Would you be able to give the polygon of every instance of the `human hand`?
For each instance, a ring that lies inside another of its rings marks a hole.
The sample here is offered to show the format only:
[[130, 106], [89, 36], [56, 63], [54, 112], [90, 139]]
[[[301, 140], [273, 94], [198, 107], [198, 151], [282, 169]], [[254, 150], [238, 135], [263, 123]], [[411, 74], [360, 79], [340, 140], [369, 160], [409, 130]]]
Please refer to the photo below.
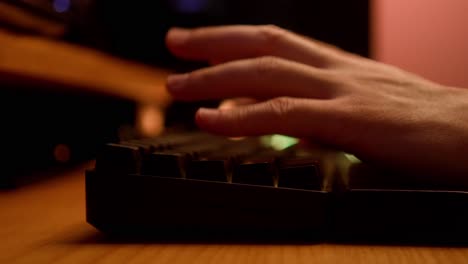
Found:
[[221, 99], [239, 97], [249, 97], [258, 101], [235, 108], [201, 109], [196, 114], [197, 124], [204, 130], [229, 136], [244, 136], [276, 133], [311, 139], [343, 150], [356, 155], [360, 158], [381, 165], [407, 170], [413, 170], [433, 175], [462, 175], [468, 173], [468, 98], [468, 90], [440, 85], [394, 67], [351, 54], [326, 44], [306, 38], [273, 26], [224, 26], [191, 30], [173, 29], [167, 35], [167, 46], [176, 55], [184, 59], [210, 61], [214, 66], [185, 74], [169, 76], [167, 84], [168, 90], [177, 100]]

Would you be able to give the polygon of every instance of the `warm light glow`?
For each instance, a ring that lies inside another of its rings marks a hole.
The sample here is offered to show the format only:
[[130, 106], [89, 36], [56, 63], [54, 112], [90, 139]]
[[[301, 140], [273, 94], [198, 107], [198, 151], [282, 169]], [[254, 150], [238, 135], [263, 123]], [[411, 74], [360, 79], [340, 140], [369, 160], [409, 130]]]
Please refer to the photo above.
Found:
[[56, 145], [53, 152], [54, 158], [57, 162], [64, 163], [70, 161], [71, 155], [71, 151], [69, 146], [65, 144], [59, 144], [57, 145]]
[[151, 137], [156, 136], [162, 133], [164, 126], [164, 114], [161, 109], [159, 105], [144, 104], [139, 106], [137, 113], [137, 128], [141, 134], [145, 137]]

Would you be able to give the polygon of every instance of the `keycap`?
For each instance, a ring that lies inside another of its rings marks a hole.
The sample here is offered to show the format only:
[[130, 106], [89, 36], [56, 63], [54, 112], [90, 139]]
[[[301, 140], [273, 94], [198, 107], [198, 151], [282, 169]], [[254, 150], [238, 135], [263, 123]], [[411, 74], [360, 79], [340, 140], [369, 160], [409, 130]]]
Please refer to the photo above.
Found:
[[318, 161], [314, 159], [302, 158], [290, 158], [288, 159], [284, 159], [279, 162], [279, 166], [278, 187], [292, 188], [296, 189], [317, 190], [322, 190], [322, 178], [319, 173], [318, 166]]
[[240, 161], [245, 159], [249, 157], [255, 157], [256, 152], [258, 154], [265, 150], [265, 147], [260, 144], [258, 138], [246, 138], [241, 140], [229, 140], [229, 143], [224, 146], [220, 151], [219, 154], [222, 155], [226, 158], [230, 158], [236, 161]]
[[176, 133], [172, 134], [167, 134], [161, 135], [157, 137], [151, 138], [134, 139], [125, 141], [125, 143], [137, 145], [148, 146], [152, 146], [155, 150], [160, 151], [172, 150], [178, 147], [192, 145], [198, 143], [209, 141], [209, 136], [205, 133]]
[[228, 173], [230, 165], [230, 161], [227, 159], [200, 159], [198, 160], [192, 160], [189, 164], [187, 171], [187, 178], [202, 180], [224, 182], [228, 182]]
[[200, 154], [193, 160], [191, 162], [188, 169], [188, 178], [204, 180], [217, 181], [224, 182], [231, 182], [233, 166], [240, 163], [241, 160], [245, 157], [251, 155], [261, 147], [258, 140], [247, 139], [237, 140], [229, 140], [224, 139], [211, 141], [208, 145], [213, 145], [203, 152], [199, 151], [196, 153]]
[[96, 171], [102, 171], [120, 174], [129, 174], [138, 173], [140, 169], [141, 157], [141, 152], [139, 147], [135, 146], [120, 144], [110, 143], [105, 145], [101, 152], [98, 156], [96, 160]]
[[146, 175], [165, 177], [180, 178], [186, 178], [186, 173], [185, 168], [191, 157], [186, 153], [180, 152], [154, 152], [144, 156], [141, 169], [141, 174]]
[[123, 145], [137, 147], [144, 153], [150, 153], [155, 151], [158, 149], [154, 145], [143, 142], [145, 141], [133, 140], [127, 140], [129, 141], [124, 141], [119, 144]]
[[266, 158], [249, 159], [238, 165], [234, 169], [232, 178], [232, 182], [235, 183], [270, 186], [274, 186], [274, 184], [276, 173], [275, 158], [269, 157], [264, 157]]
[[[197, 179], [213, 180], [222, 181], [226, 181], [225, 173], [222, 168], [223, 164], [219, 162], [204, 162], [206, 159], [201, 158], [218, 151], [228, 142], [225, 138], [213, 136], [209, 136], [205, 134], [195, 134], [188, 136], [171, 136], [169, 139], [164, 137], [157, 138], [151, 142], [149, 141], [150, 144], [158, 144], [158, 151], [145, 156], [142, 166], [142, 173], [146, 175], [151, 175], [155, 176], [183, 178], [190, 177]], [[171, 141], [178, 144], [167, 143]], [[214, 172], [214, 176], [209, 174]], [[189, 172], [193, 170], [193, 173]]]
[[215, 141], [213, 142], [198, 142], [190, 145], [186, 145], [179, 148], [175, 148], [172, 150], [177, 151], [182, 151], [188, 154], [194, 159], [196, 159], [208, 156], [218, 152], [223, 146], [224, 142], [219, 141]]

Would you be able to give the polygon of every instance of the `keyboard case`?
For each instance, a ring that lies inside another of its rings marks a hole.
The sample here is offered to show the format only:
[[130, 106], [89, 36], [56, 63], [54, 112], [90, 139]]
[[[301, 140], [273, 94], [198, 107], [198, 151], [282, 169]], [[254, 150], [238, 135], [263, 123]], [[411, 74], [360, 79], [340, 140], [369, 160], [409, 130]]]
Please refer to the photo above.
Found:
[[[333, 241], [423, 242], [457, 243], [466, 241], [468, 236], [468, 193], [453, 186], [422, 186], [410, 181], [405, 177], [373, 169], [361, 163], [354, 163], [342, 153], [294, 146], [282, 151], [265, 152], [265, 148], [257, 149], [259, 158], [253, 153], [247, 158], [230, 161], [227, 157], [223, 162], [233, 163], [226, 170], [226, 180], [207, 175], [216, 172], [214, 164], [204, 164], [208, 167], [198, 172], [205, 173], [195, 176], [193, 163], [221, 160], [202, 151], [195, 151], [184, 143], [178, 147], [167, 147], [163, 136], [154, 141], [148, 140], [109, 144], [103, 150], [96, 162], [96, 167], [86, 172], [86, 216], [89, 223], [105, 233], [124, 235], [142, 235], [154, 238], [171, 238], [194, 239], [219, 238], [261, 239]], [[247, 174], [247, 179], [269, 175], [275, 179], [271, 182], [239, 182]], [[317, 184], [303, 179], [303, 175], [318, 176], [321, 182]], [[298, 177], [300, 180], [286, 186], [282, 186], [282, 179]], [[219, 138], [207, 136], [199, 142], [216, 142]], [[297, 160], [298, 156], [307, 162], [282, 162], [286, 160]], [[265, 164], [274, 165], [272, 170], [265, 169]], [[229, 149], [242, 142], [229, 143]], [[186, 159], [181, 159], [180, 153], [186, 154]], [[309, 168], [316, 167], [315, 173]], [[183, 149], [191, 149], [185, 153]]]

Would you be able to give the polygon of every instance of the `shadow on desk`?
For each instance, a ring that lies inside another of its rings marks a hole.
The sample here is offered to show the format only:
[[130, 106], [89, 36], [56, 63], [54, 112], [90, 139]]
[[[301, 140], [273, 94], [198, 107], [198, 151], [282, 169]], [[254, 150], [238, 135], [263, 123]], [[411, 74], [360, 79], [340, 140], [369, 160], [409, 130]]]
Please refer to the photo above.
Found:
[[72, 235], [59, 242], [64, 244], [81, 245], [130, 245], [134, 244], [153, 245], [184, 245], [188, 244], [199, 245], [205, 245], [209, 244], [216, 245], [311, 245], [330, 244], [346, 246], [383, 246], [406, 247], [422, 247], [445, 248], [468, 248], [468, 241], [442, 241], [434, 242], [434, 239], [425, 240], [421, 239], [409, 239], [403, 240], [398, 238], [381, 240], [375, 238], [372, 240], [359, 239], [349, 240], [328, 240], [314, 236], [306, 238], [303, 236], [289, 236], [286, 234], [249, 233], [237, 233], [237, 235], [231, 234], [228, 236], [210, 233], [199, 233], [187, 231], [183, 232], [168, 232], [163, 234], [131, 235], [108, 235], [97, 230], [93, 229], [88, 229], [84, 232], [74, 232], [70, 229]]
[[248, 236], [241, 236], [246, 234], [244, 234], [225, 236], [215, 234], [197, 233], [188, 231], [184, 233], [180, 232], [176, 233], [168, 233], [157, 235], [147, 235], [143, 236], [127, 235], [107, 235], [98, 231], [79, 235], [68, 241], [63, 241], [64, 243], [81, 244], [199, 244], [250, 245], [316, 245], [324, 242], [322, 240], [314, 239], [308, 239], [289, 237], [284, 236], [280, 237], [274, 234], [260, 234], [256, 237]]

